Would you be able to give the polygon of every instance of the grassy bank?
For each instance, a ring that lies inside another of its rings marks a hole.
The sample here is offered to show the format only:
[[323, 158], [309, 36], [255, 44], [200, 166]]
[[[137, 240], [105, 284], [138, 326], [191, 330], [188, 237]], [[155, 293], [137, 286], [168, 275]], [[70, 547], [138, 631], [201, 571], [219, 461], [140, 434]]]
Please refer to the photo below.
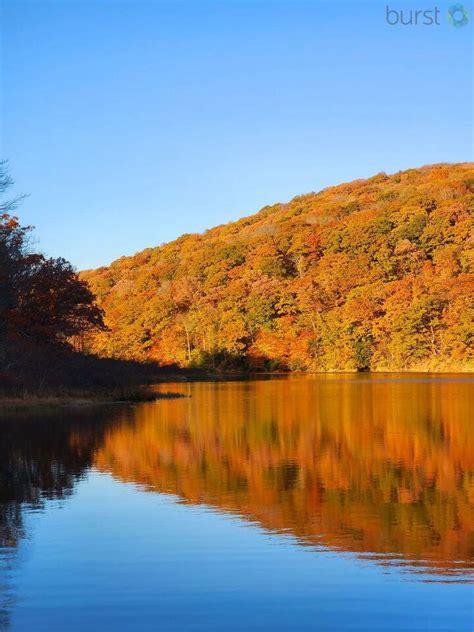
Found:
[[150, 402], [161, 399], [181, 398], [186, 396], [184, 394], [172, 392], [165, 393], [155, 392], [146, 386], [137, 388], [117, 388], [94, 390], [75, 390], [59, 392], [52, 391], [43, 393], [31, 392], [0, 394], [0, 412], [18, 409], [33, 409], [39, 407], [79, 406], [86, 405], [112, 404]]

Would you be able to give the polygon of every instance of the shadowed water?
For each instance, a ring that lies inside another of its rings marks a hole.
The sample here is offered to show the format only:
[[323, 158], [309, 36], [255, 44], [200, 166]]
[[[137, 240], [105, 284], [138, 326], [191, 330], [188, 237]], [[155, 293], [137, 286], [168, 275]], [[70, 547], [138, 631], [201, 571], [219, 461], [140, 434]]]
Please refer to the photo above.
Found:
[[471, 376], [379, 375], [296, 377], [266, 380], [160, 385], [157, 390], [182, 392], [190, 397], [137, 405], [71, 409], [29, 416], [12, 415], [0, 421], [0, 629], [17, 630], [440, 630], [472, 630], [474, 543], [474, 382]]

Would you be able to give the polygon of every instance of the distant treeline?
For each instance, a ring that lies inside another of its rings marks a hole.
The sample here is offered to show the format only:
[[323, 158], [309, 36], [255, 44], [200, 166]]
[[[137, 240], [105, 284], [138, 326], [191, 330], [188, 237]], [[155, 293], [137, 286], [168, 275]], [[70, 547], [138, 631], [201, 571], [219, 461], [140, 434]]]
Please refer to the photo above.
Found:
[[298, 197], [288, 203], [265, 207], [257, 214], [200, 234], [185, 235], [171, 243], [120, 259], [108, 267], [81, 274], [98, 298], [107, 328], [97, 327], [86, 336], [88, 349], [102, 356], [142, 361], [148, 360], [214, 369], [365, 370], [472, 370], [473, 346], [474, 241], [472, 215], [474, 208], [474, 164], [440, 164], [356, 181]]

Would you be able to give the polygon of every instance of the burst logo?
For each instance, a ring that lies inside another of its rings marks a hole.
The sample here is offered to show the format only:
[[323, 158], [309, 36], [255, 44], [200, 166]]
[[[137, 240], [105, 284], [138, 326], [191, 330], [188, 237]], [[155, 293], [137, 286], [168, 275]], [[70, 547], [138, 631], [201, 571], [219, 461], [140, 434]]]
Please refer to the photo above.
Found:
[[452, 26], [457, 27], [461, 27], [467, 25], [469, 21], [469, 14], [467, 10], [464, 6], [460, 4], [452, 5], [448, 10], [448, 20]]

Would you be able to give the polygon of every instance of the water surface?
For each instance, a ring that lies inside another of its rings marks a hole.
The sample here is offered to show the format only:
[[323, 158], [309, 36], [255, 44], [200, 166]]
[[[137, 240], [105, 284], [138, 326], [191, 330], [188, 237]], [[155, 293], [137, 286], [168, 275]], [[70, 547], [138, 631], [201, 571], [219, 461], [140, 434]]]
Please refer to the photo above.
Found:
[[160, 385], [157, 390], [180, 391], [190, 397], [136, 405], [71, 408], [31, 415], [13, 415], [0, 421], [0, 629], [16, 631], [143, 630], [358, 630], [469, 631], [473, 629], [474, 503], [474, 382], [471, 376], [375, 375], [296, 377], [266, 380]]

